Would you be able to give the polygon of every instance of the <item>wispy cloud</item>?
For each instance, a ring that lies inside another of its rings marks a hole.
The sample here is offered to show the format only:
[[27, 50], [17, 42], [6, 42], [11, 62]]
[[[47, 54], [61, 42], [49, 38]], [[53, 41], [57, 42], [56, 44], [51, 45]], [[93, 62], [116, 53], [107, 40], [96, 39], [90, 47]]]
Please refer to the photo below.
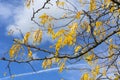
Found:
[[[44, 70], [40, 70], [36, 72], [31, 72], [19, 74], [13, 75], [14, 78], [19, 77], [26, 76], [30, 75], [43, 73], [51, 71], [58, 70], [60, 68], [58, 67], [54, 68], [52, 68]], [[84, 66], [80, 68], [82, 68], [86, 66], [89, 67], [85, 64], [76, 64], [72, 65], [68, 65], [67, 68], [75, 67], [82, 66]], [[0, 80], [6, 80], [11, 78], [11, 76], [6, 77], [0, 78]]]

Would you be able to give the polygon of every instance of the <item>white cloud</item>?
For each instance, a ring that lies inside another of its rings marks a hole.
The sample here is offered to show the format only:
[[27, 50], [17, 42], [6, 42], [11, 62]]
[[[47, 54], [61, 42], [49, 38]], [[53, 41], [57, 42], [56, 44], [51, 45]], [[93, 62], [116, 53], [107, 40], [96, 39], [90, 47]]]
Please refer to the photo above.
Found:
[[[39, 27], [40, 26], [38, 26], [34, 23], [31, 21], [31, 18], [33, 14], [33, 6], [35, 11], [43, 6], [43, 3], [47, 0], [35, 0], [35, 1], [34, 5], [30, 5], [32, 6], [28, 9], [28, 8], [25, 7], [27, 6], [21, 6], [17, 8], [13, 11], [14, 13], [13, 18], [14, 16], [14, 20], [15, 22], [8, 26], [7, 29], [8, 31], [12, 29], [14, 32], [13, 36], [14, 34], [14, 36], [17, 35], [18, 37], [19, 33], [19, 32], [16, 28], [20, 29], [22, 32], [24, 34], [29, 31], [34, 30]], [[51, 7], [51, 9], [47, 10], [49, 9], [45, 10], [42, 10], [40, 13], [40, 14], [38, 14], [34, 17], [36, 17], [36, 21], [39, 22], [38, 17], [40, 15], [41, 14], [46, 12], [46, 13], [51, 15], [54, 16], [55, 15], [56, 16], [60, 16], [63, 12], [59, 10], [58, 9], [55, 5], [51, 6], [52, 5], [48, 5], [47, 7]], [[46, 33], [45, 32], [43, 36], [44, 36], [43, 40], [44, 39], [43, 41], [45, 41], [49, 39]], [[55, 4], [56, 0], [51, 0], [52, 2], [50, 3]]]

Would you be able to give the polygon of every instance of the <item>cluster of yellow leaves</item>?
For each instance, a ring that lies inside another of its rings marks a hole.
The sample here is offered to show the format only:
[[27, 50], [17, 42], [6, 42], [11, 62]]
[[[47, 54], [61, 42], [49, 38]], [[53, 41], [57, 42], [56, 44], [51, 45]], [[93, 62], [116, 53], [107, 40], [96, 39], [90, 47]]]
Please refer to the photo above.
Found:
[[34, 31], [33, 36], [33, 43], [35, 43], [39, 44], [41, 42], [42, 38], [42, 30], [40, 29], [36, 29], [38, 30]]
[[89, 74], [90, 73], [84, 73], [81, 78], [80, 80], [96, 80], [94, 75], [92, 78]]
[[55, 34], [52, 35], [53, 40], [54, 39], [55, 39], [61, 36], [65, 33], [65, 30], [63, 29], [58, 30]]
[[61, 60], [58, 58], [54, 58], [50, 59], [45, 59], [42, 64], [42, 66], [44, 69], [49, 68], [51, 67], [53, 63], [58, 64], [59, 68], [59, 72], [62, 72], [63, 71], [65, 67], [65, 63], [67, 59]]
[[[30, 32], [27, 32], [24, 36], [23, 42], [24, 44], [28, 44], [28, 39], [29, 41], [30, 36], [34, 36], [30, 39], [32, 40], [33, 37], [33, 44], [39, 44], [41, 42], [42, 38], [42, 30], [41, 29], [37, 29], [37, 31], [36, 29], [32, 35]], [[20, 40], [19, 43], [22, 43]]]
[[38, 17], [41, 19], [40, 23], [44, 25], [45, 24], [50, 22], [54, 19], [52, 18], [45, 13], [40, 16]]
[[74, 23], [70, 26], [69, 27], [70, 31], [66, 34], [65, 34], [64, 38], [63, 45], [73, 45], [76, 41], [76, 31], [78, 27], [78, 23]]
[[[110, 43], [108, 47], [108, 54], [109, 52], [108, 56], [110, 56], [114, 54], [114, 49], [118, 49], [119, 47], [117, 45], [113, 44], [113, 40], [112, 37], [109, 41]], [[108, 59], [111, 60], [113, 58], [111, 57]]]
[[13, 45], [9, 51], [10, 58], [14, 58], [15, 55], [20, 51], [21, 47], [21, 45], [19, 44], [13, 44]]
[[84, 21], [81, 26], [81, 28], [87, 30], [85, 31], [89, 33], [91, 28], [90, 27], [89, 23], [86, 21]]
[[61, 1], [57, 1], [56, 4], [58, 6], [64, 6], [65, 4], [65, 2]]
[[100, 66], [98, 64], [91, 72], [94, 77], [97, 77], [98, 73], [99, 75], [100, 70]]
[[26, 45], [28, 42], [28, 40], [30, 36], [30, 32], [27, 32], [24, 37], [23, 41]]
[[94, 29], [94, 33], [93, 31], [94, 35], [99, 39], [97, 40], [100, 40], [104, 38], [105, 35], [106, 37], [106, 33], [105, 28], [103, 25], [102, 27], [103, 23], [104, 22], [98, 21], [95, 23], [96, 27]]
[[58, 54], [58, 50], [59, 52], [60, 48], [66, 46], [64, 45], [69, 45], [69, 46], [73, 45], [76, 41], [76, 31], [78, 27], [78, 23], [73, 23], [70, 27], [69, 25], [69, 30], [61, 29], [59, 30], [55, 33], [51, 26], [48, 27], [48, 34], [52, 35], [52, 39], [58, 39], [55, 45], [56, 53], [56, 57]]
[[80, 10], [79, 12], [77, 12], [75, 17], [77, 18], [75, 19], [80, 19], [81, 15], [82, 12]]
[[96, 0], [90, 0], [90, 8], [89, 6], [90, 10], [91, 11], [92, 11], [96, 9]]
[[[118, 46], [114, 44], [110, 43], [109, 47], [108, 48], [109, 56], [113, 55], [114, 53], [114, 49], [118, 49]], [[112, 57], [108, 58], [111, 59], [112, 59]]]
[[51, 67], [52, 63], [52, 59], [45, 59], [42, 64], [42, 66], [44, 69], [49, 68]]

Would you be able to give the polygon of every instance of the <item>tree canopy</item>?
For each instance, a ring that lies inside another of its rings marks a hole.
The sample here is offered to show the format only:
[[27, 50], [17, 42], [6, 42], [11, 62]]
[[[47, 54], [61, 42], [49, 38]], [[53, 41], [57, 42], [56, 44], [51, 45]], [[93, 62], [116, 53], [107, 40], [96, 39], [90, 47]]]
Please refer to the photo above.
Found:
[[[42, 5], [43, 6], [37, 9], [34, 9], [34, 5], [35, 0], [26, 0], [25, 5], [28, 9], [31, 8], [33, 9], [33, 12], [31, 16], [31, 21], [36, 25], [34, 29], [24, 33], [19, 29], [17, 28], [18, 32], [19, 30], [20, 36], [18, 37], [14, 37], [13, 42], [13, 43], [7, 54], [0, 59], [1, 60], [9, 62], [8, 66], [9, 70], [9, 72], [11, 72], [10, 65], [10, 63], [16, 62], [17, 63], [28, 63], [34, 71], [34, 66], [30, 64], [30, 62], [39, 61], [41, 61], [41, 65], [43, 69], [46, 69], [51, 68], [54, 66], [59, 67], [59, 72], [61, 72], [65, 70], [70, 70], [75, 68], [70, 68], [66, 65], [77, 64], [82, 62], [90, 66], [83, 71], [81, 71], [82, 73], [80, 80], [102, 80], [106, 79], [111, 80], [119, 80], [120, 78], [120, 50], [120, 21], [119, 23], [120, 15], [120, 0], [44, 0]], [[47, 39], [53, 41], [49, 44], [44, 46], [41, 46], [42, 42], [44, 38], [48, 38], [50, 39]], [[51, 13], [48, 11], [53, 9], [55, 6], [56, 10], [59, 10], [59, 13], [55, 13], [55, 10]], [[14, 34], [14, 30], [10, 30], [8, 33], [10, 36]], [[32, 57], [36, 52], [40, 55], [36, 58]], [[78, 71], [82, 68], [77, 68]]]

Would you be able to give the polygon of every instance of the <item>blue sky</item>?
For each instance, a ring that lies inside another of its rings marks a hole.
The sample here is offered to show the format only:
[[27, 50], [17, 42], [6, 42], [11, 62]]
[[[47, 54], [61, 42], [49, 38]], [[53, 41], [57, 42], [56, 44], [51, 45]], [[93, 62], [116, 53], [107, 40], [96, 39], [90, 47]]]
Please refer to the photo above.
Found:
[[[13, 38], [19, 36], [19, 35], [16, 31], [14, 36], [8, 36], [7, 33], [9, 29], [14, 29], [15, 26], [19, 27], [24, 33], [28, 30], [29, 30], [34, 26], [35, 26], [31, 21], [30, 23], [30, 18], [31, 14], [27, 14], [31, 11], [29, 10], [27, 10], [24, 6], [24, 1], [22, 0], [0, 0], [0, 31], [0, 55], [3, 56], [5, 52], [7, 52], [11, 46], [13, 42]], [[54, 69], [56, 70], [46, 71], [44, 71], [41, 73], [29, 75], [24, 75], [19, 77], [15, 77], [14, 80], [27, 80], [25, 79], [32, 80], [61, 80], [59, 79], [64, 78], [66, 80], [79, 80], [80, 76], [81, 75], [79, 70], [77, 71], [64, 71], [61, 73], [58, 72], [58, 69]], [[23, 64], [11, 63], [11, 70], [12, 74], [18, 75], [20, 74], [24, 74], [34, 72], [28, 64]], [[9, 77], [9, 73], [7, 68], [6, 67], [8, 63], [3, 61], [0, 61], [0, 80], [13, 80], [10, 78], [6, 78]], [[31, 63], [37, 71], [44, 70], [41, 67], [41, 62], [37, 61]], [[48, 40], [50, 40], [49, 38], [42, 40], [44, 41], [42, 45], [44, 47], [48, 45], [48, 43], [52, 43], [53, 42]], [[77, 67], [80, 67], [84, 65], [84, 64], [82, 65], [77, 65]], [[4, 73], [7, 73], [7, 76], [3, 76]], [[57, 12], [52, 15], [57, 14], [58, 16]], [[49, 12], [52, 13], [52, 12], [53, 11]], [[38, 54], [34, 55], [37, 56], [37, 55]], [[76, 66], [75, 64], [74, 67]], [[55, 8], [54, 10], [56, 10]], [[44, 36], [46, 36], [45, 34]]]

